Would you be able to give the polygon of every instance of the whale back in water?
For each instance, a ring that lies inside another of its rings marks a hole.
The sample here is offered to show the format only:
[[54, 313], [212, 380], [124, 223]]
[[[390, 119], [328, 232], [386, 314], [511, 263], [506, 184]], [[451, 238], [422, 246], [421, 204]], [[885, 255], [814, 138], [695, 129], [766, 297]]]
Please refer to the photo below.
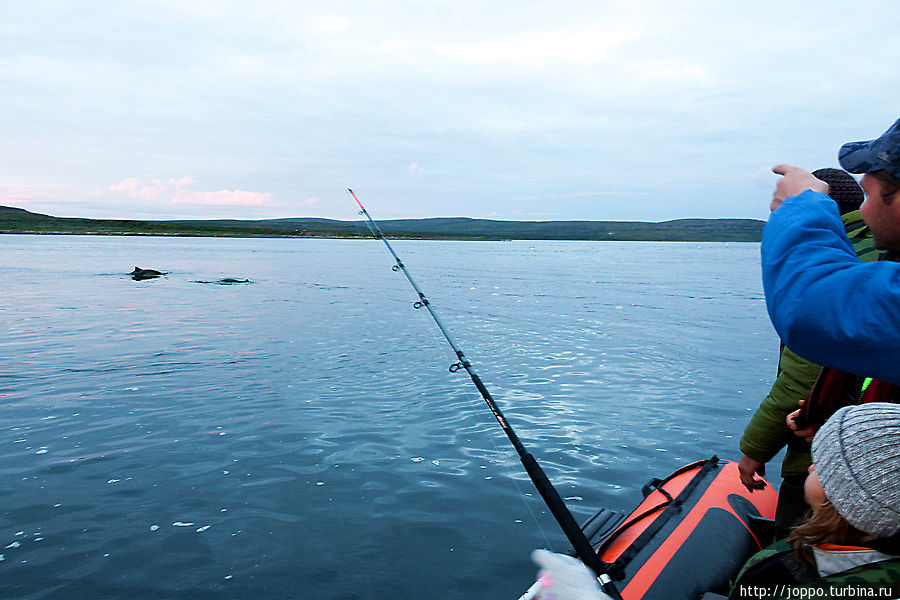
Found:
[[197, 280], [196, 283], [221, 285], [244, 284], [251, 283], [251, 280], [246, 278], [240, 279], [242, 278], [225, 277], [215, 281]]
[[160, 277], [166, 273], [151, 269], [142, 269], [136, 266], [135, 266], [133, 271], [130, 274], [134, 280], [140, 280]]

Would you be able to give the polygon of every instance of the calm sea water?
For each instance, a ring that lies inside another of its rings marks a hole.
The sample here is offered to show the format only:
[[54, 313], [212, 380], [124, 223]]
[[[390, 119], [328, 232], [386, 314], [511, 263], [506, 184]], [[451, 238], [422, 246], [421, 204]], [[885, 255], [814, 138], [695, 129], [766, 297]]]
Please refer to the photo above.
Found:
[[[425, 310], [412, 310], [413, 292], [376, 240], [209, 239], [6, 235], [0, 246], [0, 598], [235, 598], [411, 599], [516, 598], [534, 579], [529, 551], [546, 545], [563, 552], [567, 545], [524, 474], [510, 446], [466, 376], [447, 372], [454, 358]], [[395, 241], [397, 250], [523, 439], [581, 521], [602, 505], [624, 511], [634, 505], [646, 480], [713, 453], [734, 459], [739, 432], [774, 378], [778, 343], [764, 312], [756, 244]], [[170, 271], [165, 278], [135, 282], [125, 274], [135, 266]], [[205, 284], [223, 277], [250, 278], [250, 284]]]

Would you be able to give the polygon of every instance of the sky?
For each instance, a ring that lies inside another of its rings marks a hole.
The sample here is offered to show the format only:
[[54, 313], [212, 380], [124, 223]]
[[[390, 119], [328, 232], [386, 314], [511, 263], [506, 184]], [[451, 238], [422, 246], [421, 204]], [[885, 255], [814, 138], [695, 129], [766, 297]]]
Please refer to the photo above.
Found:
[[216, 0], [48, 1], [0, 2], [0, 204], [58, 216], [150, 219], [319, 217], [357, 220], [356, 205], [345, 190], [352, 187], [376, 219], [452, 216], [518, 220], [666, 220], [680, 218], [766, 218], [775, 178], [770, 166], [785, 161], [811, 170], [836, 165], [836, 151], [843, 142], [877, 138], [900, 114], [900, 2], [890, 0], [829, 1], [537, 1], [244, 1]]

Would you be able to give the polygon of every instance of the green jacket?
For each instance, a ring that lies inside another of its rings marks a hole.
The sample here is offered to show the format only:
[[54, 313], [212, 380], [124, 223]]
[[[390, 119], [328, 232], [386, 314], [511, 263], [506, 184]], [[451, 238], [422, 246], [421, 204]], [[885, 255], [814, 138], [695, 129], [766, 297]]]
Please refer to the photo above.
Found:
[[[800, 357], [784, 346], [779, 357], [778, 375], [769, 393], [762, 402], [746, 427], [740, 442], [741, 452], [757, 461], [768, 463], [783, 447], [788, 446], [780, 473], [783, 478], [798, 475], [805, 475], [811, 463], [809, 444], [794, 435], [785, 422], [787, 415], [797, 409], [799, 401], [806, 398], [822, 367]], [[880, 253], [874, 248], [870, 230], [863, 222], [859, 211], [852, 211], [842, 216], [847, 233], [860, 260], [865, 262], [877, 260]]]
[[[753, 555], [740, 570], [728, 598], [764, 598], [768, 600], [864, 597], [897, 598], [900, 593], [900, 558], [865, 564], [824, 577], [819, 576], [816, 567], [798, 558], [786, 540], [781, 540]], [[767, 594], [760, 594], [760, 587], [766, 588]], [[864, 589], [873, 591], [868, 595], [859, 591]], [[800, 588], [804, 588], [807, 592], [801, 593]]]

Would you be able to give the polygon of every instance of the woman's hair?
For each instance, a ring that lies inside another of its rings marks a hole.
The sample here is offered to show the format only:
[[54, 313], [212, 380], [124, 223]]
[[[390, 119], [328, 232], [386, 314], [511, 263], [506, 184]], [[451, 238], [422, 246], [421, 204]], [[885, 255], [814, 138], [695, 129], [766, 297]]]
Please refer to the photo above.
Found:
[[879, 181], [881, 194], [886, 203], [889, 203], [893, 197], [900, 189], [900, 178], [899, 178], [884, 170], [879, 170], [869, 173]]
[[815, 512], [809, 514], [803, 522], [792, 530], [787, 540], [797, 554], [810, 564], [815, 564], [810, 546], [825, 543], [831, 543], [840, 545], [872, 547], [876, 537], [859, 530], [842, 517], [830, 501], [826, 500]]

